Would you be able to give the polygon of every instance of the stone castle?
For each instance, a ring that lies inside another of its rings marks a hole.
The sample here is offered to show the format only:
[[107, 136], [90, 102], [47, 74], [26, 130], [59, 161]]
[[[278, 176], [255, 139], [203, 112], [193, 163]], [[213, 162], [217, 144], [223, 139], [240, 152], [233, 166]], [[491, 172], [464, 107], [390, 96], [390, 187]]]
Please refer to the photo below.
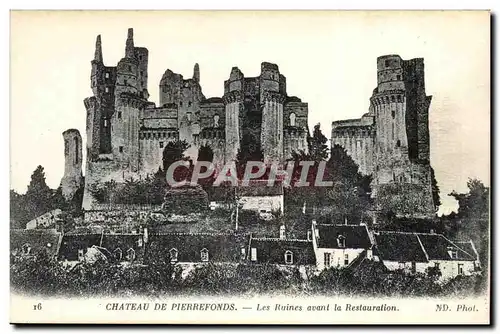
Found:
[[[261, 64], [261, 74], [257, 77], [246, 77], [237, 67], [233, 67], [224, 85], [224, 96], [205, 98], [200, 85], [200, 67], [195, 63], [193, 77], [185, 80], [182, 75], [166, 70], [159, 83], [159, 106], [148, 100], [148, 49], [134, 46], [133, 30], [129, 28], [125, 48], [125, 56], [114, 67], [104, 66], [101, 44], [101, 36], [97, 36], [94, 58], [91, 62], [91, 87], [94, 95], [84, 100], [87, 113], [86, 131], [87, 147], [83, 209], [91, 210], [94, 202], [89, 190], [93, 184], [113, 180], [121, 182], [130, 177], [138, 178], [153, 174], [162, 166], [162, 150], [169, 141], [186, 140], [196, 153], [201, 146], [210, 146], [214, 153], [214, 162], [222, 164], [235, 159], [239, 149], [246, 142], [258, 147], [267, 163], [282, 162], [291, 156], [292, 152], [302, 150], [307, 152], [308, 124], [308, 104], [295, 97], [288, 96], [286, 90], [286, 77], [280, 73], [277, 65], [265, 62]], [[359, 119], [332, 122], [331, 142], [342, 146], [359, 166], [362, 173], [372, 175], [372, 196], [377, 199], [377, 210], [383, 210], [384, 204], [400, 216], [431, 217], [436, 211], [432, 198], [428, 116], [431, 99], [425, 92], [423, 59], [402, 60], [397, 54], [377, 58], [378, 83], [370, 100], [369, 111]], [[61, 183], [65, 197], [71, 197], [81, 181], [81, 138], [77, 130], [68, 130], [63, 134], [65, 142], [65, 173]]]
[[205, 98], [200, 85], [200, 67], [195, 63], [193, 77], [185, 80], [182, 75], [166, 70], [159, 84], [159, 106], [148, 100], [148, 49], [134, 46], [133, 30], [129, 28], [125, 48], [125, 56], [114, 67], [104, 66], [101, 44], [101, 36], [97, 37], [94, 58], [91, 63], [91, 85], [93, 96], [85, 99], [84, 103], [87, 111], [87, 157], [85, 179], [84, 209], [90, 208], [93, 202], [87, 188], [92, 184], [109, 180], [122, 181], [130, 177], [138, 178], [155, 173], [162, 164], [162, 151], [168, 141], [186, 140], [196, 152], [200, 146], [210, 146], [214, 153], [214, 161], [222, 164], [235, 159], [242, 141], [256, 144], [263, 153], [264, 161], [268, 163], [284, 161], [294, 151], [307, 150], [308, 125], [308, 104], [295, 97], [288, 97], [286, 90], [286, 77], [280, 73], [277, 65], [265, 62], [261, 64], [261, 74], [257, 77], [246, 77], [237, 67], [233, 67], [228, 79], [224, 83], [224, 95], [220, 97]]
[[345, 148], [348, 153], [359, 166], [362, 173], [372, 175], [372, 196], [378, 199], [378, 210], [383, 206], [392, 208], [395, 214], [402, 216], [422, 217], [432, 217], [436, 211], [432, 196], [428, 115], [431, 97], [426, 95], [424, 77], [424, 62], [422, 58], [403, 60], [399, 55], [388, 55], [377, 58], [377, 85], [371, 97], [369, 111], [359, 119], [336, 121], [332, 123], [331, 145], [337, 144]]

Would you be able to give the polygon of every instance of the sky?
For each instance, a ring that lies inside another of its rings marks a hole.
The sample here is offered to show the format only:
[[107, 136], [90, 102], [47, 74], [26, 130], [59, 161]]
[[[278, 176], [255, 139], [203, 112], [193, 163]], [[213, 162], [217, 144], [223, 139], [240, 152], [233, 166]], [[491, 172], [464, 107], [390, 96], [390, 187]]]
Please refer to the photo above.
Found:
[[376, 84], [376, 58], [381, 55], [398, 54], [404, 59], [424, 57], [426, 93], [433, 96], [429, 114], [431, 147], [431, 160], [441, 192], [442, 204], [440, 214], [456, 210], [456, 200], [446, 195], [454, 190], [465, 193], [467, 178], [477, 178], [490, 185], [490, 20], [488, 12], [396, 12], [329, 11], [245, 12], [87, 11], [35, 12], [11, 12], [10, 115], [10, 145], [11, 189], [24, 193], [32, 173], [38, 165], [44, 166], [48, 185], [57, 188], [64, 173], [64, 152], [62, 132], [69, 128], [77, 128], [82, 135], [85, 148], [85, 123], [86, 113], [83, 100], [92, 94], [90, 87], [90, 62], [93, 58], [96, 36], [101, 33], [104, 63], [113, 67], [124, 56], [127, 28], [134, 28], [135, 45], [149, 48], [148, 88], [151, 101], [158, 103], [158, 83], [167, 68], [191, 78], [195, 62], [200, 65], [202, 91], [206, 97], [223, 96], [223, 82], [228, 79], [232, 66], [238, 66], [247, 77], [259, 76], [261, 61], [277, 63], [281, 73], [287, 77], [287, 92], [309, 103], [309, 126], [320, 123], [324, 134], [330, 139], [332, 121], [359, 117], [368, 111], [369, 99]]

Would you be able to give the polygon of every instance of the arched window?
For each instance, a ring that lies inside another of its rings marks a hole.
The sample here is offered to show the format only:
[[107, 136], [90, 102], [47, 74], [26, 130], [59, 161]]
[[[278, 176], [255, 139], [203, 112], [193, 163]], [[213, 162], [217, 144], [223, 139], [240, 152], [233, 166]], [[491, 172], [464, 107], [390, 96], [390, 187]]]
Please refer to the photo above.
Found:
[[29, 255], [31, 252], [31, 248], [30, 244], [27, 243], [23, 245], [21, 249], [23, 255]]
[[401, 145], [401, 141], [399, 140], [397, 140], [396, 145], [396, 147], [400, 147]]
[[293, 264], [293, 253], [291, 251], [287, 250], [285, 253], [285, 263], [288, 264]]
[[214, 127], [219, 127], [219, 115], [215, 115], [214, 118]]
[[339, 235], [337, 238], [337, 243], [339, 248], [345, 248], [345, 237], [343, 235]]
[[121, 249], [119, 248], [118, 248], [113, 251], [113, 255], [116, 261], [121, 261], [123, 254]]
[[134, 250], [131, 248], [127, 250], [127, 260], [131, 261], [135, 260], [136, 255]]
[[395, 117], [395, 110], [393, 110], [391, 112], [393, 120]]
[[296, 126], [296, 117], [295, 113], [291, 113], [289, 117], [290, 122], [290, 126]]
[[174, 263], [178, 261], [178, 250], [175, 248], [171, 248], [169, 252], [170, 256], [170, 260], [173, 264]]
[[208, 262], [209, 260], [209, 253], [207, 249], [205, 248], [203, 249], [202, 249], [200, 253], [201, 255], [201, 261], [204, 262]]

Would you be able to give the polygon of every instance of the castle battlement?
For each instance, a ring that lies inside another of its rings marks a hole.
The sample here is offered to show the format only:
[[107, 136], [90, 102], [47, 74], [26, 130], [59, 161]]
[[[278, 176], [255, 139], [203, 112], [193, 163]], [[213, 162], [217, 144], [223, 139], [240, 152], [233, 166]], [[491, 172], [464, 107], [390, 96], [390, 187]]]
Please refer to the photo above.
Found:
[[[436, 209], [433, 203], [430, 177], [428, 112], [431, 98], [425, 94], [423, 59], [403, 60], [399, 55], [385, 55], [377, 58], [377, 85], [370, 99], [370, 111], [359, 119], [332, 122], [332, 145], [337, 144], [345, 148], [347, 152], [360, 167], [361, 172], [372, 175], [372, 193], [380, 210], [392, 210], [396, 214], [407, 216], [412, 209], [415, 217], [432, 217]], [[401, 194], [401, 189], [405, 196], [397, 195]], [[413, 202], [412, 198], [419, 198]]]
[[297, 97], [289, 97], [286, 93], [286, 77], [280, 73], [278, 65], [267, 62], [260, 63], [260, 76], [246, 78], [239, 68], [233, 67], [224, 85], [224, 96], [205, 98], [200, 82], [200, 64], [194, 64], [192, 78], [187, 78], [169, 69], [164, 72], [158, 85], [159, 93], [159, 106], [149, 100], [148, 83], [148, 64], [150, 55], [147, 48], [135, 46], [133, 29], [128, 29], [124, 57], [114, 66], [105, 66], [102, 51], [102, 40], [100, 34], [96, 39], [94, 58], [91, 62], [90, 86], [94, 95], [83, 100], [87, 111], [87, 153], [85, 187], [83, 206], [88, 211], [95, 203], [88, 189], [94, 184], [111, 180], [122, 183], [125, 178], [153, 174], [162, 166], [163, 149], [169, 141], [186, 140], [191, 146], [191, 153], [203, 146], [209, 146], [213, 151], [215, 164], [222, 164], [235, 159], [243, 142], [250, 141], [260, 146], [267, 161], [285, 161], [295, 151], [307, 151], [308, 104]]

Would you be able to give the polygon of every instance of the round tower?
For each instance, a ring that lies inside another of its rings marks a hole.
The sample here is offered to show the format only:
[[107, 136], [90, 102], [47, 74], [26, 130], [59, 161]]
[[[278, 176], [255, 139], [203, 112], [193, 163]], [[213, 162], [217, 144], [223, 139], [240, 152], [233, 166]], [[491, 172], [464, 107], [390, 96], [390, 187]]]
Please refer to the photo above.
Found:
[[278, 92], [269, 91], [265, 91], [262, 97], [263, 104], [262, 119], [261, 144], [264, 157], [264, 163], [269, 164], [276, 162], [280, 163], [283, 162], [283, 106], [286, 96]]
[[390, 55], [377, 58], [377, 79], [378, 85], [371, 98], [371, 108], [375, 116], [375, 129], [377, 134], [375, 147], [376, 147], [377, 164], [379, 171], [387, 167], [387, 173], [380, 172], [378, 175], [380, 183], [394, 182], [394, 177], [392, 169], [395, 160], [408, 161], [408, 143], [406, 121], [406, 96], [405, 85], [403, 75], [403, 60], [398, 56]]
[[76, 192], [82, 185], [82, 139], [78, 130], [74, 129], [70, 129], [63, 132], [65, 165], [63, 177], [61, 181], [61, 188], [63, 197], [67, 200], [71, 200]]
[[[418, 147], [418, 132], [427, 122], [419, 123], [417, 109], [419, 98], [417, 91], [420, 87], [419, 78], [414, 75], [408, 61], [404, 61], [398, 55], [388, 55], [377, 58], [377, 86], [371, 98], [370, 113], [374, 115], [375, 131], [376, 135], [374, 139], [375, 155], [372, 194], [376, 199], [378, 209], [391, 209], [397, 216], [430, 217], [434, 214], [434, 210], [429, 173], [430, 167], [427, 160], [426, 164], [417, 161], [414, 157]], [[425, 92], [422, 88], [421, 95], [425, 97]]]
[[240, 147], [240, 133], [239, 122], [240, 112], [243, 107], [243, 96], [240, 90], [234, 90], [227, 93], [223, 96], [223, 99], [225, 107], [225, 139], [226, 143], [225, 148], [225, 163], [236, 160], [237, 155], [238, 151]]
[[285, 90], [286, 88], [284, 83], [280, 84], [280, 80], [285, 78], [280, 75], [278, 66], [275, 64], [264, 62], [261, 64], [260, 85], [260, 98], [262, 109], [261, 144], [265, 163], [269, 164], [275, 162], [283, 163], [283, 107], [286, 97]]

